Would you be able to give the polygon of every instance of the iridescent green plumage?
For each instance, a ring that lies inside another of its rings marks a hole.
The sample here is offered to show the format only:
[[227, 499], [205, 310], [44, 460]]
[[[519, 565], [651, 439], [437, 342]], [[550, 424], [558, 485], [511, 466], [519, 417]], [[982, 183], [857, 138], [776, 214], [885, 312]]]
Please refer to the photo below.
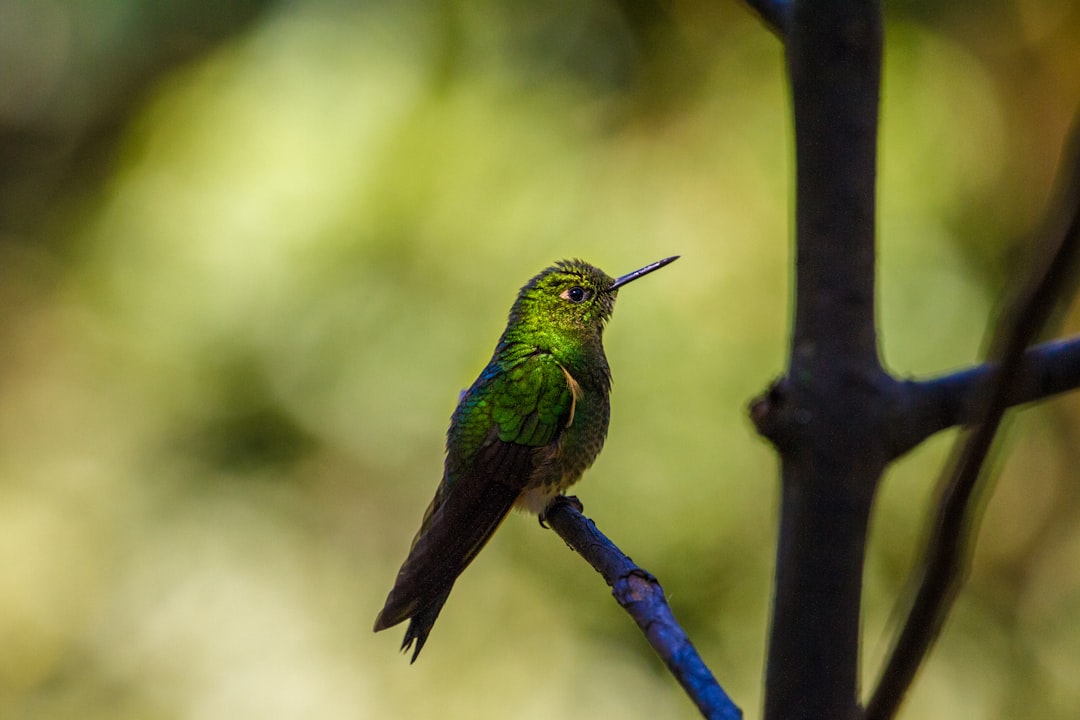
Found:
[[521, 289], [490, 363], [460, 400], [448, 430], [444, 475], [374, 628], [377, 632], [411, 618], [402, 647], [407, 650], [415, 640], [415, 661], [456, 579], [484, 545], [513, 506], [542, 514], [554, 497], [576, 482], [600, 453], [608, 428], [611, 375], [602, 344], [603, 325], [610, 317], [618, 288], [676, 259], [671, 257], [615, 279], [581, 260], [562, 261], [538, 274]]

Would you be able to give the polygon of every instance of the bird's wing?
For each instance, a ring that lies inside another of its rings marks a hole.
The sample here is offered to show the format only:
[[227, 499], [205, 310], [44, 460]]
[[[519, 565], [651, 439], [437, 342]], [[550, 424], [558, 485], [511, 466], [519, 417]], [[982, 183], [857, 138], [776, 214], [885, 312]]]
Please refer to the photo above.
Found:
[[537, 354], [529, 357], [500, 374], [494, 381], [491, 397], [491, 418], [498, 429], [498, 439], [504, 442], [533, 447], [545, 446], [555, 441], [559, 433], [571, 423], [580, 388], [567, 371], [550, 354]]
[[423, 616], [427, 628], [411, 629], [407, 635], [423, 641], [452, 584], [500, 525], [541, 460], [541, 449], [556, 440], [572, 415], [576, 395], [569, 376], [550, 355], [538, 354], [524, 358], [514, 366], [483, 374], [458, 405], [449, 431], [446, 476], [432, 502], [376, 624], [376, 631], [410, 618]]

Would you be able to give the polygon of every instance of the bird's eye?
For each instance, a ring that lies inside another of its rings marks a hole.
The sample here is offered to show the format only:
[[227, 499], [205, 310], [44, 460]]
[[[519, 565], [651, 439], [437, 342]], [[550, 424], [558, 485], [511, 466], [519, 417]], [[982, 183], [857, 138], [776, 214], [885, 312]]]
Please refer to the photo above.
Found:
[[562, 298], [576, 304], [583, 302], [589, 297], [589, 293], [583, 288], [579, 286], [574, 286], [564, 291], [561, 295]]

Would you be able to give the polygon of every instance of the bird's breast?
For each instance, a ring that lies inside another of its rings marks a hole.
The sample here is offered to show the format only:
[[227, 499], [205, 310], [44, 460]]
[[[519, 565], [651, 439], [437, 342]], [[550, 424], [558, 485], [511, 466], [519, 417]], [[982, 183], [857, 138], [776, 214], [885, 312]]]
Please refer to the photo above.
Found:
[[575, 404], [573, 420], [561, 433], [556, 442], [549, 446], [537, 449], [538, 457], [537, 467], [516, 505], [522, 509], [538, 513], [544, 510], [552, 498], [577, 482], [599, 455], [606, 437], [609, 419], [609, 404], [607, 394], [603, 389], [583, 386]]

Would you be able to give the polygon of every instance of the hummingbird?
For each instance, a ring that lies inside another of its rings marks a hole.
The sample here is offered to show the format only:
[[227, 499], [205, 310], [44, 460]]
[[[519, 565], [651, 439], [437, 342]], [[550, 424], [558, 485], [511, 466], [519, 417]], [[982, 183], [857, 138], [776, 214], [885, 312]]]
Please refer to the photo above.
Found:
[[443, 476], [373, 629], [378, 632], [410, 619], [401, 648], [405, 653], [416, 643], [410, 662], [415, 662], [455, 582], [514, 507], [537, 514], [544, 526], [544, 513], [554, 499], [577, 481], [600, 453], [608, 430], [611, 375], [601, 339], [619, 288], [678, 259], [674, 255], [614, 279], [583, 260], [561, 260], [536, 275], [519, 291], [491, 360], [468, 390], [462, 393], [448, 428]]

